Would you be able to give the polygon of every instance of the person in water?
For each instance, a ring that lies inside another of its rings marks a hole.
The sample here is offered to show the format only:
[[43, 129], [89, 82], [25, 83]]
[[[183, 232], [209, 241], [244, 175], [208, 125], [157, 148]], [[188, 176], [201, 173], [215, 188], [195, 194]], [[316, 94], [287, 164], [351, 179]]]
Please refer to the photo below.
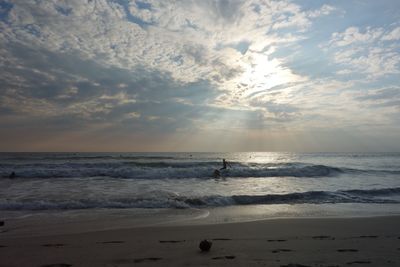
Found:
[[224, 159], [223, 160], [223, 167], [219, 169], [221, 170], [224, 169], [228, 169], [227, 168], [228, 165], [231, 169], [231, 165]]
[[220, 178], [221, 176], [220, 171], [216, 169], [215, 171], [214, 169], [213, 177], [216, 178]]

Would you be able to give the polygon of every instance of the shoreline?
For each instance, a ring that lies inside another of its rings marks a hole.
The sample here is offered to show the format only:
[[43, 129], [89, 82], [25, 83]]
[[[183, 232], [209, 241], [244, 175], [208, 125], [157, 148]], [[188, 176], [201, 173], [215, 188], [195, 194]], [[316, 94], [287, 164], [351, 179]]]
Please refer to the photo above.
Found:
[[[63, 263], [67, 266], [210, 266], [345, 266], [353, 265], [360, 266], [398, 266], [400, 262], [400, 229], [400, 216], [387, 216], [383, 217], [335, 218], [299, 218], [271, 219], [248, 222], [200, 225], [171, 225], [140, 227], [70, 234], [45, 235], [33, 237], [17, 237], [4, 233], [0, 233], [0, 266], [50, 266]], [[210, 252], [202, 254], [197, 246], [203, 238], [214, 242]]]
[[26, 237], [32, 236], [71, 234], [109, 230], [125, 229], [147, 227], [215, 225], [233, 223], [245, 223], [269, 220], [312, 219], [332, 219], [390, 217], [400, 216], [400, 205], [396, 204], [301, 204], [294, 205], [281, 204], [277, 205], [247, 205], [197, 209], [193, 208], [189, 209], [112, 209], [70, 210], [48, 210], [32, 212], [24, 211], [3, 211], [0, 220], [5, 222], [5, 226], [0, 231], [9, 228], [2, 236]]

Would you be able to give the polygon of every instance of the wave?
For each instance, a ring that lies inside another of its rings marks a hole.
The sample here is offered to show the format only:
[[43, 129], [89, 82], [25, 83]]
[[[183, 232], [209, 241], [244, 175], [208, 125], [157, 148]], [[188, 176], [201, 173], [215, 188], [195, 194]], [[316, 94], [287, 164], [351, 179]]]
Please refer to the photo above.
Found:
[[129, 198], [95, 199], [59, 200], [0, 200], [0, 210], [60, 210], [83, 209], [106, 208], [110, 209], [119, 208], [199, 208], [239, 205], [297, 204], [356, 203], [385, 204], [399, 204], [400, 201], [392, 199], [379, 197], [400, 196], [400, 188], [382, 188], [384, 189], [356, 190], [326, 191], [312, 191], [295, 193], [283, 194], [251, 195], [243, 195], [221, 196], [220, 195], [196, 197], [182, 196], [172, 193], [159, 193], [153, 192], [149, 193], [147, 197], [140, 196]]
[[2, 157], [0, 152], [0, 159], [10, 161], [35, 161], [39, 160], [44, 161], [69, 161], [92, 160], [149, 160], [166, 160], [175, 159], [175, 157], [169, 156], [160, 156], [138, 155], [138, 156], [118, 154], [116, 155], [84, 155], [80, 154], [74, 155], [75, 154], [67, 155], [63, 154], [57, 155], [59, 154], [43, 155], [34, 155], [36, 154], [28, 155], [19, 155], [11, 156], [7, 155]]
[[[171, 179], [192, 178], [212, 178], [214, 170], [218, 169], [221, 166], [215, 162], [153, 162], [125, 161], [123, 162], [87, 163], [54, 163], [50, 164], [46, 163], [26, 164], [0, 164], [0, 176], [4, 177], [8, 177], [11, 172], [15, 172], [17, 178], [69, 178], [92, 177], [103, 177], [133, 179], [163, 179], [167, 178]], [[246, 164], [234, 162], [231, 168], [221, 171], [221, 176], [229, 178], [242, 177], [321, 177], [338, 175], [346, 171], [340, 168], [329, 166], [297, 163], [275, 164], [259, 164], [254, 163]]]

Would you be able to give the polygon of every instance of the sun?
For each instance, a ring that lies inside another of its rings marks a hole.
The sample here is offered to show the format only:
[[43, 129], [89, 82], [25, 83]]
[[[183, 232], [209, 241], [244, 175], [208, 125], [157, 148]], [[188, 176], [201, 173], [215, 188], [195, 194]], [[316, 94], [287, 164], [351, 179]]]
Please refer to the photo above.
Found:
[[289, 84], [299, 81], [304, 80], [304, 78], [300, 76], [293, 73], [292, 70], [284, 66], [280, 60], [275, 58], [271, 60], [269, 58], [267, 55], [257, 54], [253, 54], [249, 60], [243, 61], [242, 68], [245, 70], [239, 79], [240, 83], [248, 86], [243, 95], [244, 97], [248, 97], [257, 93], [260, 93], [267, 90], [280, 85]]

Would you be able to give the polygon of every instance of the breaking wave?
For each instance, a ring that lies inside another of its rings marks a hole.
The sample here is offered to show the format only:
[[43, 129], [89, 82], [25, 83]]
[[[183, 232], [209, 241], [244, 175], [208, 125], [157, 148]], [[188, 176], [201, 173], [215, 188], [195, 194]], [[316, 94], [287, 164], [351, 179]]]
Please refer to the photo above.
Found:
[[[125, 161], [127, 162], [84, 163], [80, 162], [62, 163], [46, 163], [14, 164], [9, 163], [5, 164], [0, 164], [0, 176], [7, 178], [11, 172], [15, 172], [17, 178], [65, 178], [88, 177], [103, 177], [133, 179], [163, 179], [167, 178], [171, 179], [192, 178], [211, 178], [214, 171], [221, 166], [215, 162], [155, 162]], [[276, 164], [266, 164], [252, 163], [248, 164], [236, 163], [232, 163], [232, 168], [221, 171], [221, 176], [230, 178], [241, 177], [313, 177], [334, 176], [346, 172], [355, 170], [342, 169], [330, 166], [298, 163]]]
[[146, 197], [119, 198], [107, 199], [87, 199], [65, 200], [0, 200], [0, 210], [67, 210], [82, 209], [105, 208], [201, 208], [225, 206], [237, 205], [278, 204], [299, 204], [352, 203], [374, 203], [379, 204], [396, 203], [400, 203], [400, 201], [383, 198], [387, 196], [400, 196], [400, 188], [382, 188], [384, 189], [325, 191], [312, 191], [295, 193], [283, 194], [253, 195], [243, 195], [221, 196], [220, 195], [196, 197], [181, 196], [171, 193], [153, 193]]

